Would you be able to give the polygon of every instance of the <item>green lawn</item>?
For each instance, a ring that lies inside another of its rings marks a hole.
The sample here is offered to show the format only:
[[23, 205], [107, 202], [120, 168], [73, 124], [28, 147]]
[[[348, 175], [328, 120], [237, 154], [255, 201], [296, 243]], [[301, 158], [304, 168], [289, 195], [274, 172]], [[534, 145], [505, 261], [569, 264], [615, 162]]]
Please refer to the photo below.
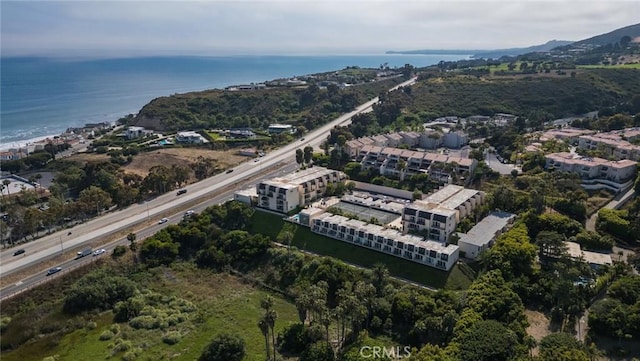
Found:
[[[456, 290], [465, 289], [471, 284], [472, 280], [458, 269], [457, 265], [449, 272], [443, 271], [365, 248], [350, 244], [314, 233], [308, 227], [294, 226], [294, 237], [291, 244], [299, 249], [337, 258], [346, 262], [369, 268], [377, 263], [382, 263], [386, 265], [393, 276], [407, 279], [430, 287]], [[281, 216], [270, 213], [259, 211], [254, 212], [251, 231], [264, 234], [275, 240], [285, 223]]]
[[[162, 342], [163, 330], [135, 330], [125, 323], [119, 324], [121, 337], [130, 342], [138, 354], [137, 360], [196, 360], [203, 349], [218, 333], [227, 332], [241, 335], [245, 339], [247, 354], [246, 361], [264, 361], [265, 357], [264, 337], [256, 325], [262, 313], [259, 302], [266, 297], [267, 293], [244, 283], [238, 278], [205, 270], [201, 270], [189, 265], [177, 264], [170, 269], [160, 270], [150, 278], [149, 288], [166, 295], [172, 294], [189, 300], [198, 306], [198, 310], [191, 319], [173, 328], [178, 328], [183, 335], [182, 339], [176, 345], [168, 345]], [[120, 360], [125, 353], [112, 354], [112, 344], [115, 340], [100, 341], [99, 336], [111, 327], [113, 318], [111, 311], [86, 316], [85, 324], [93, 320], [98, 326], [94, 329], [81, 328], [63, 336], [49, 336], [25, 345], [11, 352], [3, 352], [2, 361], [42, 360], [44, 357], [58, 355], [59, 360], [90, 361], [102, 359]], [[280, 332], [290, 323], [298, 321], [297, 311], [294, 305], [281, 298], [271, 295], [274, 299], [274, 308], [277, 312], [276, 333]]]

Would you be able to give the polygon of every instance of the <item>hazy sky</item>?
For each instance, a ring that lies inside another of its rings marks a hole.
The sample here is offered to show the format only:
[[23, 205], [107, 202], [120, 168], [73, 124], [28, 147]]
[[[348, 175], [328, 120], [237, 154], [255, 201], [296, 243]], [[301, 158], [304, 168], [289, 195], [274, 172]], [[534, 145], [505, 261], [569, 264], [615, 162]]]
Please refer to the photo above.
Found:
[[3, 55], [92, 54], [173, 54], [197, 55], [264, 54], [340, 54], [379, 53], [388, 50], [429, 49], [493, 49], [537, 45], [553, 39], [564, 40], [579, 40], [640, 22], [640, 3], [636, 0], [614, 0], [584, 1], [562, 0], [530, 1], [526, 0], [492, 1], [470, 0], [464, 1], [406, 0], [357, 0], [219, 1], [215, 0], [186, 2], [180, 1], [1, 1], [1, 49]]

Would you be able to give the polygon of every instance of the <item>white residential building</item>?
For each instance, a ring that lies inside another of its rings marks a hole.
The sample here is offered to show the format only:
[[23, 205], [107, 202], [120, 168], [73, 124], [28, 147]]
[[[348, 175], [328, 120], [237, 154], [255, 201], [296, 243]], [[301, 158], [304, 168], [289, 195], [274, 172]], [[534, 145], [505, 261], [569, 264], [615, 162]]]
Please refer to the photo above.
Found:
[[283, 177], [262, 181], [257, 185], [258, 203], [259, 207], [283, 213], [287, 213], [299, 207], [301, 207], [324, 195], [328, 184], [336, 184], [346, 180], [346, 176], [343, 172], [320, 167], [314, 167], [289, 174]]
[[465, 217], [471, 214], [473, 210], [484, 202], [485, 193], [480, 191], [465, 188], [460, 186], [452, 185], [447, 186], [423, 199], [406, 205], [403, 211], [402, 218], [403, 228], [404, 232], [427, 232], [427, 239], [443, 242], [447, 242], [450, 236], [455, 230], [460, 220]]
[[194, 131], [184, 131], [182, 132], [178, 132], [175, 138], [177, 143], [192, 144], [202, 144], [206, 141], [205, 140], [200, 134]]
[[268, 128], [268, 132], [271, 134], [276, 134], [287, 133], [292, 134], [294, 133], [294, 129], [292, 125], [288, 124], [270, 124]]
[[310, 220], [311, 228], [313, 232], [356, 245], [392, 255], [425, 265], [444, 270], [449, 271], [457, 261], [459, 256], [459, 246], [445, 244], [438, 242], [425, 240], [421, 237], [402, 233], [394, 230], [337, 215], [326, 213], [313, 215]]
[[640, 161], [640, 145], [636, 145], [629, 142], [629, 140], [637, 139], [640, 135], [640, 128], [627, 128], [629, 129], [580, 136], [578, 140], [578, 147], [582, 149], [591, 150], [600, 149], [616, 159], [627, 159], [635, 161]]
[[560, 171], [578, 173], [583, 181], [583, 187], [589, 189], [606, 188], [617, 192], [628, 187], [632, 184], [636, 174], [637, 162], [629, 160], [610, 161], [600, 158], [583, 157], [576, 154], [565, 152], [555, 153], [546, 155], [546, 168]]
[[451, 132], [444, 134], [442, 143], [445, 147], [455, 149], [460, 148], [464, 145], [468, 143], [468, 138], [463, 132], [457, 131], [455, 132]]
[[492, 246], [496, 238], [505, 231], [514, 220], [516, 215], [505, 212], [491, 212], [488, 216], [484, 218], [466, 233], [457, 233], [460, 237], [458, 241], [458, 245], [465, 258], [472, 259], [477, 259], [477, 257]]
[[134, 139], [146, 136], [149, 134], [153, 132], [154, 131], [148, 130], [144, 129], [146, 128], [135, 126], [129, 126], [125, 131], [125, 137], [128, 139]]

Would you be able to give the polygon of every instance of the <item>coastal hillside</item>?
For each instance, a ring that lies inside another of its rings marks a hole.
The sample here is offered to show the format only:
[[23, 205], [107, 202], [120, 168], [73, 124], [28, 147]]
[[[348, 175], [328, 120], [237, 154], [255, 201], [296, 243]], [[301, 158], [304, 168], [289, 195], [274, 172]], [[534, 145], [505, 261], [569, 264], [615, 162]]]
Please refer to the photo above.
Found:
[[402, 78], [394, 78], [341, 88], [334, 83], [322, 88], [314, 84], [295, 87], [269, 87], [265, 89], [245, 90], [214, 90], [181, 94], [157, 98], [144, 106], [130, 124], [160, 131], [172, 131], [186, 129], [207, 129], [245, 127], [257, 129], [266, 129], [270, 123], [285, 123], [312, 129], [339, 114], [350, 111], [358, 105], [401, 82]]
[[535, 112], [544, 113], [557, 118], [584, 113], [630, 101], [633, 96], [640, 94], [640, 69], [580, 69], [564, 75], [498, 76], [443, 75], [439, 73], [429, 76], [423, 76], [420, 82], [414, 86], [410, 94], [396, 94], [406, 111], [417, 114], [424, 120], [441, 116], [456, 115], [462, 116], [479, 115], [492, 115], [496, 113], [511, 113], [525, 116]]
[[572, 46], [581, 46], [585, 45], [592, 46], [604, 46], [610, 44], [619, 42], [623, 37], [629, 37], [630, 39], [634, 39], [640, 37], [640, 23], [639, 23], [611, 31], [611, 32], [599, 35], [573, 43]]

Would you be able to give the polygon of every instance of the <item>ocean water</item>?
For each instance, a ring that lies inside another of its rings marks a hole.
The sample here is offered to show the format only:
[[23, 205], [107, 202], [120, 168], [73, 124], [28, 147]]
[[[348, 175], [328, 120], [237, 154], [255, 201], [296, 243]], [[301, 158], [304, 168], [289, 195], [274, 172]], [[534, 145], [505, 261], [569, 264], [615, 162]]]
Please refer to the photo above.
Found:
[[0, 148], [14, 147], [39, 138], [59, 134], [70, 127], [80, 127], [88, 123], [108, 121], [112, 122], [124, 115], [137, 112], [153, 98], [174, 94], [216, 88], [220, 89], [230, 85], [265, 81], [282, 78], [342, 69], [348, 66], [371, 67], [376, 68], [385, 63], [392, 67], [400, 67], [407, 63], [419, 67], [435, 64], [442, 60], [448, 61], [466, 58], [462, 55], [382, 55], [333, 56], [243, 56], [221, 57], [148, 57], [109, 59], [48, 58], [0, 58]]

